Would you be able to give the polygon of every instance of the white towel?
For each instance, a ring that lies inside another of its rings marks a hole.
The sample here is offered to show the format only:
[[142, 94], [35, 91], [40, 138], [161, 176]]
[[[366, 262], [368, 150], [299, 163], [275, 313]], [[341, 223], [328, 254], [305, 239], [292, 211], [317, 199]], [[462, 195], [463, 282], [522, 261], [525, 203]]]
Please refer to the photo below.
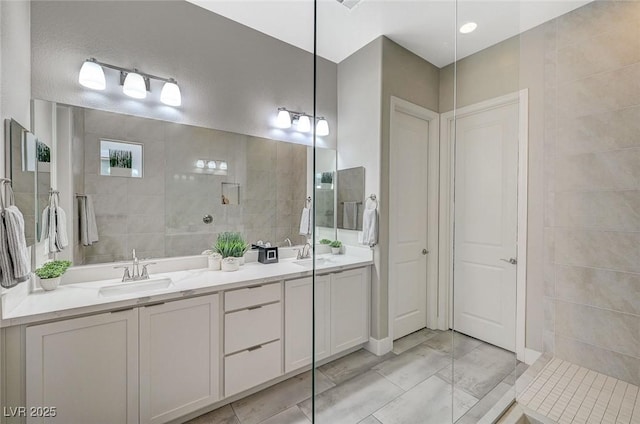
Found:
[[89, 195], [79, 198], [80, 231], [81, 243], [85, 246], [90, 246], [94, 243], [99, 241], [96, 218], [95, 215], [92, 199]]
[[5, 208], [4, 201], [1, 201], [0, 224], [0, 285], [5, 288], [10, 288], [30, 278], [30, 264], [24, 232], [24, 218], [18, 208], [12, 205], [13, 201], [13, 194], [10, 187], [8, 187], [9, 194], [6, 201], [10, 204]]
[[367, 200], [367, 204], [363, 214], [363, 226], [361, 243], [368, 246], [372, 247], [376, 245], [378, 241], [378, 214], [376, 206], [373, 201]]
[[343, 209], [343, 229], [355, 230], [357, 229], [358, 207], [358, 202], [344, 202]]
[[300, 235], [311, 235], [311, 209], [307, 207], [305, 207], [302, 211], [300, 223], [300, 229], [299, 231]]
[[66, 214], [62, 208], [58, 206], [57, 194], [50, 195], [49, 204], [43, 211], [42, 218], [41, 240], [48, 238], [49, 240], [48, 248], [50, 253], [58, 253], [68, 246], [68, 241], [66, 225]]

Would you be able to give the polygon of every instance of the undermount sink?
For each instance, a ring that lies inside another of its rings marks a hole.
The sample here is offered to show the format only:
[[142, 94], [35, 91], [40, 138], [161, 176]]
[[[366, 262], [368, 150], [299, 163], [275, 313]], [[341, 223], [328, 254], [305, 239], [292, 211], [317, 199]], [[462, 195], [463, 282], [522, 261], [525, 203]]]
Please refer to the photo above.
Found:
[[171, 278], [157, 278], [155, 279], [126, 282], [108, 286], [104, 286], [99, 289], [99, 296], [105, 296], [105, 297], [144, 292], [160, 290], [164, 290], [173, 286]]
[[[313, 258], [307, 258], [309, 259], [295, 260], [294, 263], [301, 266], [309, 267], [313, 266]], [[315, 262], [316, 266], [320, 266], [332, 262], [330, 258], [326, 258], [320, 257], [315, 259]]]

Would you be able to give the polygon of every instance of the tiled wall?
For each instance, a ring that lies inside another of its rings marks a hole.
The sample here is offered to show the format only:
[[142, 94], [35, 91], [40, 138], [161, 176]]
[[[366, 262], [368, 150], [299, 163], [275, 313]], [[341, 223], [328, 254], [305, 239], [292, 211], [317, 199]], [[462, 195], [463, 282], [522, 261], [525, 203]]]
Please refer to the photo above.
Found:
[[544, 147], [545, 187], [545, 304], [544, 343], [546, 351], [554, 351], [559, 357], [637, 385], [640, 381], [640, 2], [619, 2], [597, 1], [550, 22], [545, 49], [545, 143]]
[[[306, 195], [306, 147], [233, 133], [86, 109], [84, 113], [84, 192], [93, 195], [100, 241], [92, 246], [83, 248], [86, 263], [108, 262], [129, 259], [134, 247], [138, 257], [160, 257], [198, 254], [212, 245], [220, 231], [240, 231], [250, 243], [260, 240], [278, 243], [289, 237], [295, 244], [302, 241], [298, 234], [300, 214]], [[99, 176], [99, 142], [101, 138], [142, 143], [144, 147], [144, 178]], [[195, 167], [197, 159], [226, 160], [229, 168], [227, 175], [212, 175]], [[240, 205], [221, 205], [222, 182], [240, 183]], [[209, 225], [204, 224], [202, 218], [208, 214], [213, 215], [214, 223]]]

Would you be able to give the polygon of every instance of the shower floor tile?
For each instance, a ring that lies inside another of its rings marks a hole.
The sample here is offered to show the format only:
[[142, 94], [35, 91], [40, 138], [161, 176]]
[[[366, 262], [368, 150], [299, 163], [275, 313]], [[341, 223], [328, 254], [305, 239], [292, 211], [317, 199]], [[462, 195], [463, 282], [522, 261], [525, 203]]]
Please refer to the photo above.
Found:
[[557, 358], [553, 358], [537, 375], [518, 399], [519, 404], [536, 412], [560, 424], [607, 424], [611, 423], [620, 424], [640, 424], [640, 398], [639, 387]]

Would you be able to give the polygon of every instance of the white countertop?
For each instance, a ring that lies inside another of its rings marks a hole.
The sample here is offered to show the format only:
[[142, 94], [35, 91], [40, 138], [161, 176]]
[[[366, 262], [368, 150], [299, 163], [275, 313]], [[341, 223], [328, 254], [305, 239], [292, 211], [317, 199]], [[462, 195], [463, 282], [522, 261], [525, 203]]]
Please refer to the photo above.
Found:
[[[139, 282], [121, 283], [119, 279], [64, 284], [52, 291], [47, 292], [39, 290], [25, 296], [13, 307], [8, 310], [3, 309], [0, 327], [7, 327], [106, 311], [128, 308], [199, 295], [252, 285], [304, 277], [312, 275], [311, 263], [305, 266], [295, 263], [294, 259], [285, 259], [275, 264], [264, 264], [252, 262], [240, 267], [240, 270], [232, 272], [213, 271], [206, 269], [195, 269], [151, 274], [152, 279], [164, 277], [171, 278], [172, 284], [169, 288], [158, 290], [137, 292], [105, 297], [99, 294], [100, 287], [111, 285], [131, 285]], [[369, 255], [347, 255], [317, 255], [327, 260], [316, 267], [316, 273], [321, 274], [370, 265], [374, 262]]]

